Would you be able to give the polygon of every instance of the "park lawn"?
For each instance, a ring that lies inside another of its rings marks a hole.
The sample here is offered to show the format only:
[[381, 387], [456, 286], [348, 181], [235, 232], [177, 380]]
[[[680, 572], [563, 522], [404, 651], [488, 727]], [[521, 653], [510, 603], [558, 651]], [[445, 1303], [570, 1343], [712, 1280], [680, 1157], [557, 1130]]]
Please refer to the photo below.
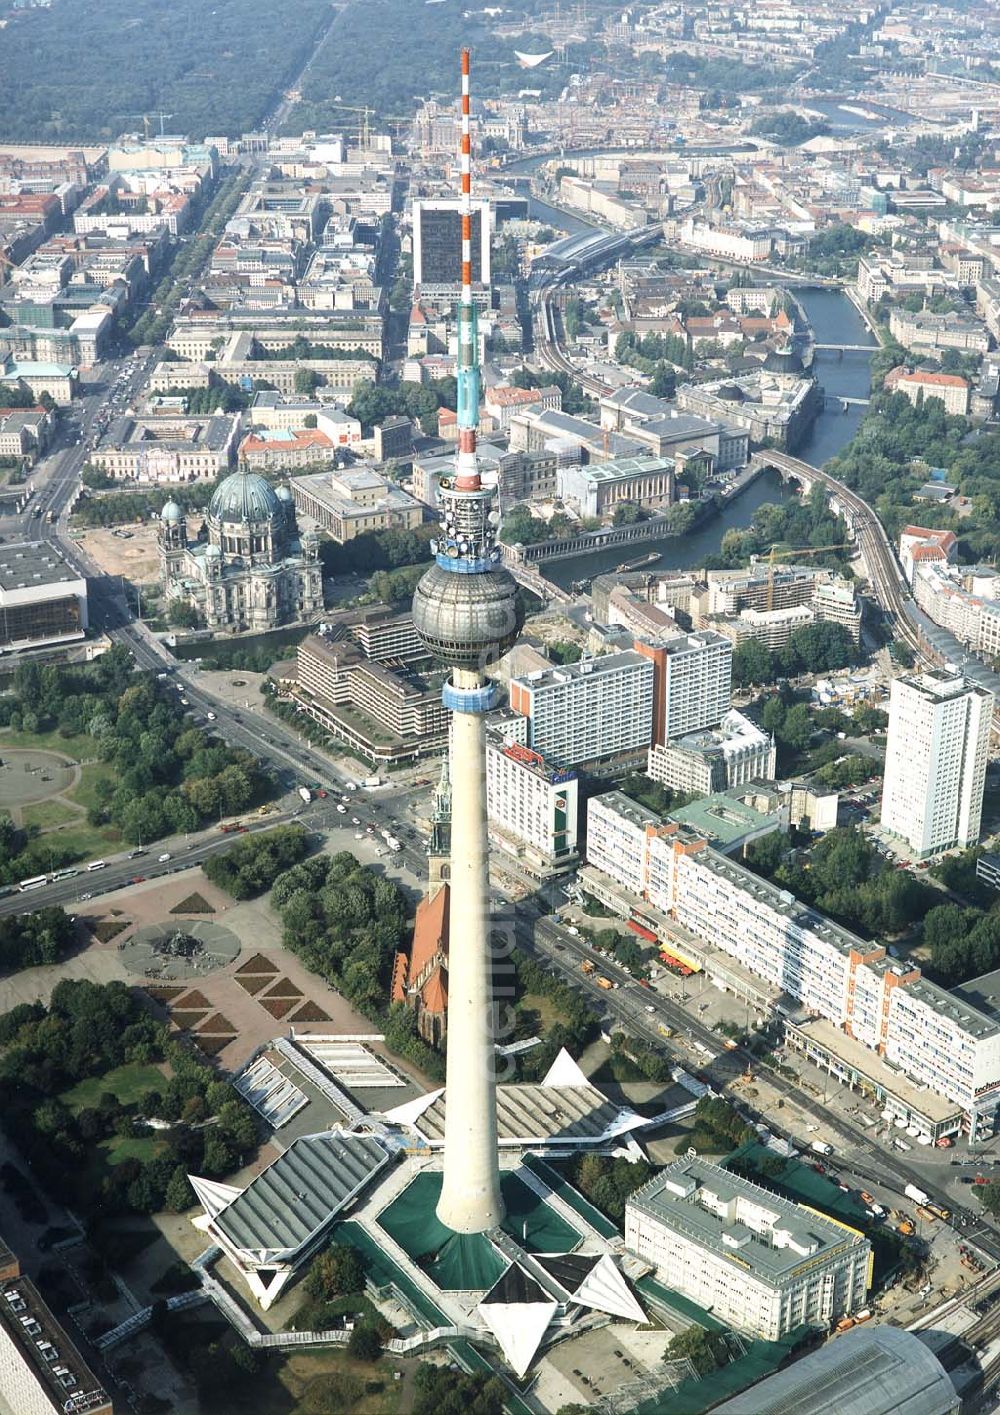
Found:
[[[272, 1386], [264, 1403], [255, 1407], [255, 1415], [277, 1415], [288, 1410], [287, 1401], [290, 1395], [296, 1402], [292, 1415], [315, 1409], [349, 1409], [352, 1415], [401, 1415], [412, 1407], [414, 1393], [410, 1387], [411, 1371], [404, 1365], [404, 1380], [393, 1380], [393, 1369], [399, 1369], [391, 1359], [384, 1357], [376, 1363], [361, 1362], [353, 1358], [343, 1349], [330, 1348], [319, 1352], [306, 1354], [295, 1352], [277, 1372], [276, 1389]], [[323, 1388], [331, 1377], [336, 1384], [338, 1377], [359, 1384], [362, 1392], [353, 1399], [338, 1403], [338, 1389]], [[383, 1383], [380, 1390], [368, 1392], [363, 1388], [369, 1381]], [[321, 1390], [328, 1403], [316, 1400]], [[286, 1403], [281, 1403], [279, 1390]]]
[[109, 847], [114, 848], [120, 843], [120, 833], [114, 826], [92, 827], [84, 820], [78, 825], [69, 825], [59, 830], [53, 839], [72, 861], [89, 861], [99, 858]]
[[151, 1064], [129, 1063], [113, 1069], [103, 1076], [84, 1078], [59, 1098], [75, 1114], [84, 1109], [95, 1107], [101, 1094], [105, 1092], [112, 1092], [121, 1104], [130, 1104], [140, 1100], [152, 1090], [162, 1090], [166, 1077], [159, 1068]]
[[57, 798], [24, 805], [21, 809], [22, 822], [25, 827], [36, 826], [42, 831], [81, 821], [80, 812]]
[[99, 782], [106, 780], [115, 781], [116, 775], [113, 767], [109, 763], [95, 762], [82, 766], [80, 770], [80, 779], [77, 785], [66, 793], [66, 798], [87, 810], [97, 805], [96, 789]]
[[553, 999], [545, 995], [526, 992], [520, 999], [518, 1003], [518, 1009], [537, 1013], [540, 1019], [542, 1035], [546, 1034], [553, 1024], [562, 1021], [558, 1006]]
[[160, 1157], [167, 1152], [167, 1141], [158, 1136], [116, 1137], [99, 1142], [97, 1148], [106, 1164], [113, 1166], [123, 1163], [126, 1159], [136, 1159], [143, 1163]]
[[72, 735], [64, 738], [57, 729], [48, 732], [28, 733], [6, 727], [0, 730], [0, 755], [4, 746], [28, 749], [48, 750], [59, 753], [76, 761], [92, 760], [98, 758], [98, 742], [88, 734]]

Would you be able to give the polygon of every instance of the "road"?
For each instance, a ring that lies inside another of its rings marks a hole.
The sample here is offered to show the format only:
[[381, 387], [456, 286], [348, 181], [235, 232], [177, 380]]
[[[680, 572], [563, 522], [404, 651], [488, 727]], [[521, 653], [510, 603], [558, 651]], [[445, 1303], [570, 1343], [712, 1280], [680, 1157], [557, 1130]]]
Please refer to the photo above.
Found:
[[[549, 917], [539, 918], [533, 925], [520, 914], [516, 926], [519, 945], [531, 956], [583, 992], [600, 1016], [643, 1040], [676, 1051], [685, 1045], [693, 1054], [686, 1065], [700, 1073], [720, 1094], [749, 1068], [761, 1072], [760, 1060], [739, 1046], [727, 1051], [723, 1038], [677, 1001], [640, 985], [613, 961], [595, 952], [584, 939], [573, 934]], [[951, 1211], [950, 1225], [995, 1261], [1000, 1263], [1000, 1235], [978, 1212], [957, 1201], [924, 1168], [880, 1147], [865, 1129], [824, 1105], [779, 1071], [766, 1070], [767, 1086], [835, 1138], [833, 1164], [842, 1174], [882, 1187], [902, 1199], [905, 1184], [915, 1184]], [[601, 989], [593, 979], [601, 975], [618, 986], [609, 992]], [[586, 979], [580, 968], [585, 960], [596, 963], [596, 972]], [[780, 1121], [770, 1114], [764, 1117], [773, 1132], [781, 1134]], [[805, 1137], [793, 1133], [785, 1136], [801, 1147]], [[675, 1035], [665, 1044], [661, 1027], [669, 1027]], [[950, 1160], [941, 1159], [940, 1164], [953, 1177]]]

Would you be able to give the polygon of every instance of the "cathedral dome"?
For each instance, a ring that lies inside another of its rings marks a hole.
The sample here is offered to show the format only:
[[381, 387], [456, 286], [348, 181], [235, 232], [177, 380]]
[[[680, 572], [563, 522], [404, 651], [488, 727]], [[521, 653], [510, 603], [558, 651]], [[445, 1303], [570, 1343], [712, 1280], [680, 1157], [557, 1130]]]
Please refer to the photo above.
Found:
[[236, 523], [252, 523], [266, 521], [281, 514], [281, 502], [269, 482], [261, 474], [245, 471], [238, 471], [225, 479], [216, 490], [212, 497], [208, 516], [219, 522]]
[[180, 522], [183, 518], [183, 511], [179, 504], [170, 499], [164, 506], [161, 512], [161, 521], [168, 522]]

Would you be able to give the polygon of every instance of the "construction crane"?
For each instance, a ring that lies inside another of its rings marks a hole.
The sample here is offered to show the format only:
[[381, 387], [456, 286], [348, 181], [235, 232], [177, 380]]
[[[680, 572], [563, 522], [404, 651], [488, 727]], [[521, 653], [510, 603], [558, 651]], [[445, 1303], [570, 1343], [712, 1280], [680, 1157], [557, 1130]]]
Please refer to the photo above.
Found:
[[768, 554], [767, 596], [766, 601], [768, 613], [773, 610], [775, 567], [778, 560], [815, 556], [842, 549], [856, 549], [853, 541], [813, 548], [795, 549], [784, 549], [778, 543], [772, 546]]
[[[370, 148], [370, 118], [375, 114], [375, 110], [369, 106], [356, 106], [343, 103], [338, 100], [333, 100], [328, 106], [336, 109], [363, 115], [362, 120], [359, 124], [358, 139], [365, 151]], [[380, 123], [396, 126], [400, 125], [409, 126], [414, 122], [415, 114], [411, 114], [404, 116], [378, 113], [378, 118]]]

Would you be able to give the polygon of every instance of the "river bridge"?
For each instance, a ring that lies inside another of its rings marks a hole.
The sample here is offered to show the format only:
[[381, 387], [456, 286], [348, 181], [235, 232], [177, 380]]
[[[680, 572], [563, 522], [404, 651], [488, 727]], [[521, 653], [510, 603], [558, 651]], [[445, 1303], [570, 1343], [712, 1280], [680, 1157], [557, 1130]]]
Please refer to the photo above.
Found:
[[869, 407], [871, 399], [850, 396], [832, 393], [824, 393], [824, 399], [827, 404], [835, 404], [839, 403], [843, 406], [845, 412], [848, 406]]
[[879, 346], [871, 344], [829, 343], [812, 342], [812, 348], [816, 350], [843, 352], [853, 352], [874, 353]]

